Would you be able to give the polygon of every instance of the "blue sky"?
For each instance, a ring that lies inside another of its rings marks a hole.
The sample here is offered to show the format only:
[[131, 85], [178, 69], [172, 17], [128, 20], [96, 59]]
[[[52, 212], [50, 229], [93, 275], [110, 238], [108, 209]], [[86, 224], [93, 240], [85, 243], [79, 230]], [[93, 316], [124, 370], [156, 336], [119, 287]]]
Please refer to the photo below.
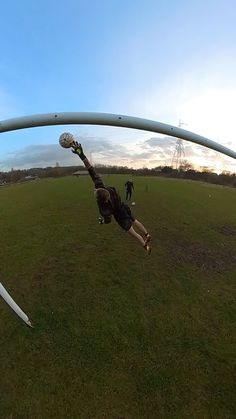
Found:
[[[37, 113], [78, 111], [118, 113], [152, 119], [177, 126], [180, 119], [187, 124], [184, 128], [217, 141], [236, 151], [236, 138], [234, 124], [234, 112], [236, 97], [236, 1], [186, 1], [180, 0], [90, 1], [55, 0], [25, 1], [10, 0], [1, 4], [1, 22], [0, 31], [1, 47], [0, 70], [0, 120]], [[0, 134], [0, 170], [8, 170], [12, 167], [17, 168], [54, 165], [57, 161], [62, 165], [75, 164], [75, 156], [58, 146], [58, 138], [61, 132], [68, 130], [78, 135], [88, 153], [93, 152], [94, 163], [106, 163], [153, 167], [159, 164], [170, 164], [176, 141], [160, 135], [118, 128], [85, 126], [31, 128], [30, 129]], [[209, 166], [219, 171], [225, 169], [235, 171], [235, 160], [185, 142], [187, 159], [199, 166]]]

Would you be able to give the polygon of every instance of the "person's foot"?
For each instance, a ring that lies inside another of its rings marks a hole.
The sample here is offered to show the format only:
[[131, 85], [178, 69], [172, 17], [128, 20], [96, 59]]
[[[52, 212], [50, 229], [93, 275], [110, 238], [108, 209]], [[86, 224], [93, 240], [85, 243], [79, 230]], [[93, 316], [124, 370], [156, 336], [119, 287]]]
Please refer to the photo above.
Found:
[[152, 238], [150, 234], [148, 232], [145, 236], [145, 243], [146, 245], [149, 241], [150, 243], [151, 238]]
[[150, 255], [152, 250], [151, 245], [150, 247], [147, 243], [146, 245], [145, 243], [144, 248], [148, 255]]

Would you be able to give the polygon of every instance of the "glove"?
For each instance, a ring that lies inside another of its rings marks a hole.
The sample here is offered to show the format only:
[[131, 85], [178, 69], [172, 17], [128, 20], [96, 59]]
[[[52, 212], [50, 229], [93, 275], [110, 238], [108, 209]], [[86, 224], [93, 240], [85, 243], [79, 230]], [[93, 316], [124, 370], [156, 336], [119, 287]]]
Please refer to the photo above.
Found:
[[103, 217], [99, 217], [99, 224], [104, 224], [104, 222], [105, 222]]
[[81, 159], [82, 160], [86, 159], [86, 157], [83, 152], [83, 148], [82, 148], [81, 144], [76, 141], [75, 140], [72, 146], [73, 149], [72, 150], [73, 153], [78, 155]]

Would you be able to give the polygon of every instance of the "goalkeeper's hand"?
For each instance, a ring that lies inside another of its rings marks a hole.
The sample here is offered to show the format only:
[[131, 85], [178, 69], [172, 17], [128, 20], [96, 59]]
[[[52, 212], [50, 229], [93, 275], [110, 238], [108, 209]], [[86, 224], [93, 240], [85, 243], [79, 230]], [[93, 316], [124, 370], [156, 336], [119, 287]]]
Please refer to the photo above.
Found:
[[86, 157], [84, 154], [82, 146], [78, 141], [74, 141], [72, 147], [72, 151], [73, 153], [78, 155], [83, 161]]

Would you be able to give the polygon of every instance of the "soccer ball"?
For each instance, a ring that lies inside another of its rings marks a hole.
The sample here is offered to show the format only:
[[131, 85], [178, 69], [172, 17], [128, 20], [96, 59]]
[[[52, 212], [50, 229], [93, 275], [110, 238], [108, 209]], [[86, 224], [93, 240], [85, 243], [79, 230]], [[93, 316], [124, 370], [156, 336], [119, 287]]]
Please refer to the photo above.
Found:
[[131, 205], [135, 206], [135, 202], [131, 202], [133, 203]]
[[73, 144], [74, 140], [75, 142], [74, 136], [70, 133], [64, 132], [66, 133], [61, 134], [59, 138], [59, 144], [64, 148], [70, 148]]

